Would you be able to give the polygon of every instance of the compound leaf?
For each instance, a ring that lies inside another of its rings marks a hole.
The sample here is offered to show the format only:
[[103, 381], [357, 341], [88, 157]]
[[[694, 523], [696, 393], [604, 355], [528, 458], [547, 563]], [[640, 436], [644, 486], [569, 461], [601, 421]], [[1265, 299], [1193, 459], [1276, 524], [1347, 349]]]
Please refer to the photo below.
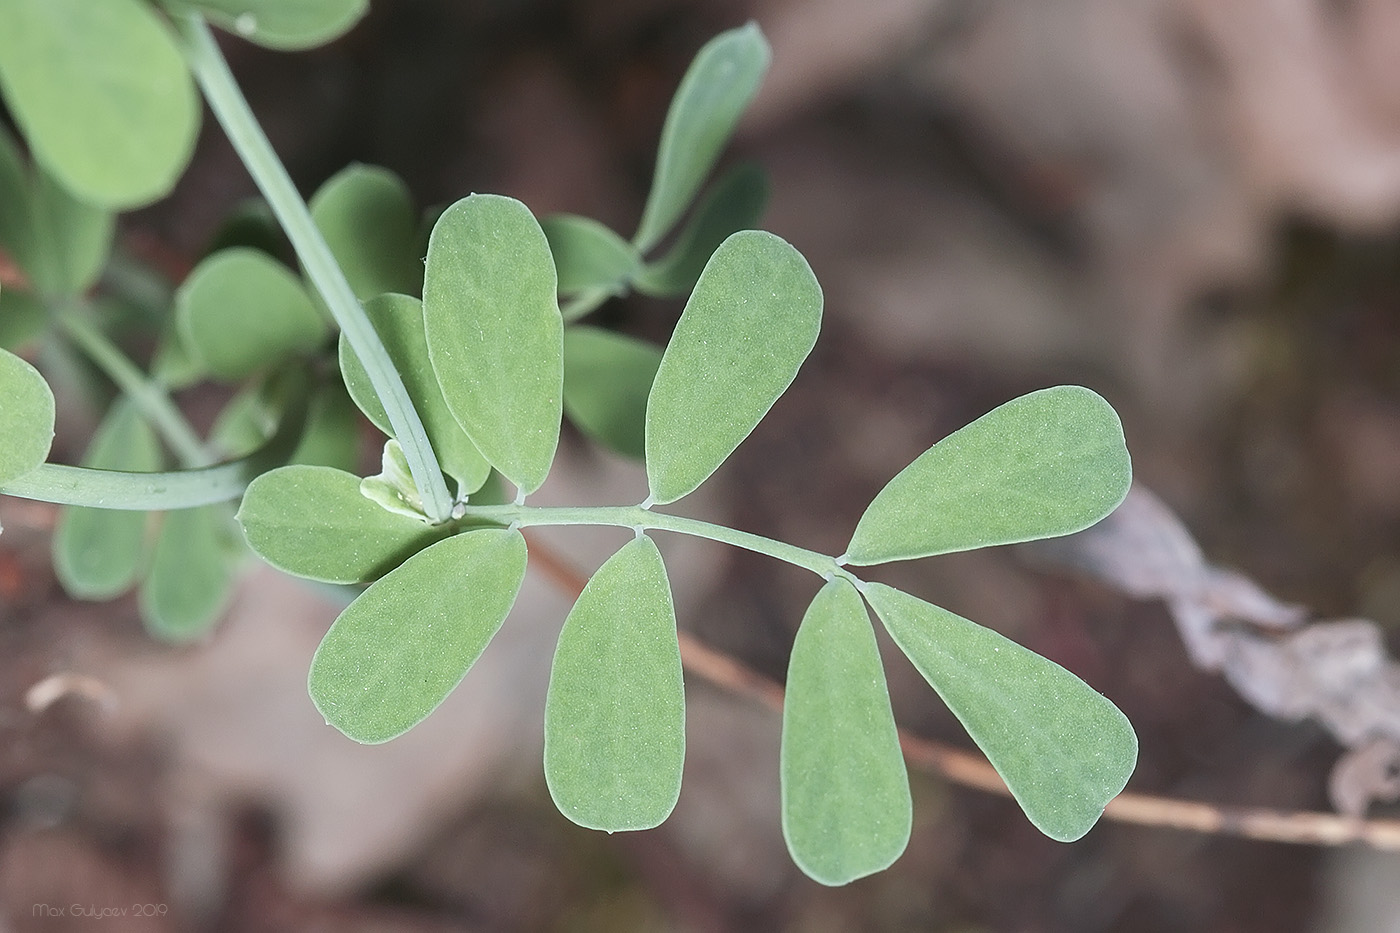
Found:
[[513, 604], [523, 580], [527, 556], [524, 538], [516, 531], [489, 529], [455, 535], [418, 553], [373, 584], [342, 612], [315, 652], [309, 676], [310, 696], [327, 721], [355, 741], [367, 744], [383, 743], [405, 732], [430, 714], [460, 682], [499, 628]]
[[688, 207], [733, 132], [737, 122], [755, 94], [770, 62], [771, 51], [756, 23], [724, 32], [705, 44], [691, 64], [673, 97], [663, 128], [652, 185], [634, 241], [639, 252], [646, 253], [665, 236]]
[[300, 281], [289, 269], [259, 251], [241, 247], [223, 250], [206, 258], [195, 268], [176, 294], [177, 324], [189, 348], [214, 376], [230, 380], [241, 380], [266, 369], [293, 354], [312, 351], [324, 341], [329, 330]]
[[[146, 512], [69, 506], [61, 511], [51, 545], [55, 574], [67, 593], [77, 598], [95, 600], [111, 599], [128, 590], [136, 581], [145, 565], [148, 517]], [[138, 472], [156, 472], [163, 468], [161, 449], [153, 431], [130, 400], [122, 398], [114, 402], [98, 428], [82, 462], [89, 468]]]
[[232, 596], [235, 573], [241, 554], [229, 523], [228, 508], [221, 504], [165, 513], [153, 553], [150, 570], [140, 589], [140, 606], [147, 631], [155, 638], [169, 642], [187, 642], [205, 635], [218, 619]]
[[664, 257], [643, 267], [634, 277], [633, 284], [639, 292], [660, 297], [671, 297], [685, 294], [693, 288], [710, 256], [725, 239], [737, 231], [756, 227], [766, 205], [769, 193], [766, 173], [757, 165], [747, 163], [737, 166], [722, 177], [700, 203], [676, 239], [675, 243]]
[[651, 496], [659, 505], [675, 501], [697, 488], [742, 442], [791, 383], [814, 343], [820, 326], [823, 293], [802, 254], [780, 238], [764, 231], [743, 231], [730, 236], [709, 259], [666, 348], [649, 397], [645, 425], [645, 453]]
[[0, 485], [35, 469], [46, 459], [54, 437], [55, 403], [53, 394], [45, 380], [31, 365], [8, 351], [0, 350], [0, 396], [5, 402], [0, 407]]
[[385, 292], [416, 294], [421, 290], [423, 274], [422, 256], [425, 249], [411, 195], [403, 181], [386, 169], [356, 163], [344, 169], [323, 184], [310, 201], [311, 214], [356, 295], [362, 301]]
[[296, 50], [314, 47], [330, 41], [351, 29], [367, 11], [369, 0], [166, 0], [166, 5], [175, 10], [192, 7], [208, 15], [211, 20], [222, 27], [259, 45], [280, 50]]
[[826, 885], [840, 885], [887, 868], [905, 850], [912, 828], [912, 804], [908, 780], [878, 649], [867, 612], [853, 584], [837, 577], [826, 584], [814, 599], [802, 621], [790, 657], [784, 704], [781, 759], [783, 832], [794, 861], [812, 878]]
[[292, 465], [270, 471], [255, 478], [245, 493], [237, 516], [250, 547], [270, 565], [298, 576], [330, 583], [357, 583], [372, 580], [397, 567], [409, 557], [441, 538], [446, 531], [405, 515], [389, 512], [360, 494], [360, 477], [324, 466]]
[[[375, 297], [365, 304], [365, 311], [380, 338], [382, 345], [402, 377], [406, 389], [423, 423], [434, 452], [444, 471], [458, 481], [460, 492], [471, 493], [479, 489], [489, 473], [490, 466], [454, 416], [434, 375], [425, 330], [423, 303], [405, 295], [386, 294]], [[340, 369], [351, 397], [368, 418], [388, 436], [393, 436], [392, 427], [365, 369], [342, 333], [339, 346]]]
[[640, 258], [635, 248], [608, 227], [591, 218], [569, 214], [553, 214], [541, 220], [541, 226], [548, 240], [558, 275], [557, 290], [562, 295], [572, 295], [586, 290], [599, 289], [609, 293], [620, 292], [640, 266]]
[[1087, 528], [1114, 510], [1126, 495], [1131, 479], [1131, 465], [1118, 416], [1106, 401], [1086, 387], [1061, 386], [1033, 392], [1004, 404], [940, 441], [893, 478], [870, 504], [858, 524], [846, 555], [851, 564], [866, 565], [1067, 534]]
[[563, 401], [565, 413], [582, 431], [595, 440], [624, 455], [641, 459], [645, 452], [644, 428], [647, 402], [662, 356], [661, 350], [650, 343], [598, 328], [576, 325], [565, 329], [563, 346], [565, 374]]
[[450, 411], [489, 463], [525, 493], [534, 492], [545, 480], [557, 447], [562, 411], [562, 320], [556, 300], [556, 277], [547, 239], [527, 207], [514, 199], [493, 195], [472, 195], [451, 205], [437, 221], [430, 239], [424, 289], [424, 316], [431, 363]]
[[675, 806], [680, 791], [685, 749], [682, 670], [671, 591], [661, 555], [651, 539], [642, 535], [621, 548], [593, 576], [569, 613], [558, 642], [546, 701], [544, 763], [548, 788], [561, 813], [582, 826], [610, 831], [648, 829], [663, 822]]
[[1112, 703], [1069, 671], [991, 630], [884, 584], [869, 584], [864, 595], [893, 638], [969, 732], [1003, 779], [1031, 822], [1049, 837], [1066, 842], [1080, 838], [1095, 824], [1107, 803], [1123, 789], [1136, 763], [1138, 742], [1128, 720]]
[[168, 27], [147, 4], [138, 0], [11, 0], [6, 4], [4, 29], [0, 29], [0, 87], [38, 162], [80, 199], [110, 209], [127, 209], [148, 203], [168, 193], [189, 159], [201, 116], [191, 77]]

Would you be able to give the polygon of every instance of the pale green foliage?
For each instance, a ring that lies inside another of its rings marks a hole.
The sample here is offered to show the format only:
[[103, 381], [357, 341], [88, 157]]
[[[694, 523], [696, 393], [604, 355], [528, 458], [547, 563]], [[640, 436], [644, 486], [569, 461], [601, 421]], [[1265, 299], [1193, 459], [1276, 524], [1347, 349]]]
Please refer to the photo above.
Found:
[[1062, 667], [984, 627], [884, 584], [868, 584], [864, 595], [900, 647], [939, 694], [987, 756], [1033, 824], [1051, 838], [1070, 842], [1083, 836], [1097, 820], [1108, 802], [1123, 789], [1137, 761], [1137, 739], [1127, 719], [1112, 703]]
[[[52, 546], [55, 573], [65, 590], [76, 598], [99, 600], [116, 597], [134, 585], [144, 569], [147, 550], [148, 514], [137, 511], [121, 511], [83, 507], [63, 508], [55, 529]], [[82, 464], [92, 468], [155, 473], [163, 467], [161, 451], [153, 431], [128, 399], [119, 399], [112, 405], [93, 438]]]
[[660, 364], [648, 402], [645, 426], [646, 463], [651, 494], [657, 504], [668, 504], [690, 493], [712, 474], [755, 427], [789, 385], [814, 344], [820, 325], [823, 294], [803, 256], [779, 237], [760, 231], [743, 231], [728, 238], [709, 261], [686, 306]]
[[649, 343], [599, 328], [577, 325], [566, 328], [563, 344], [565, 378], [563, 400], [564, 410], [572, 422], [591, 438], [624, 455], [641, 459], [645, 450], [644, 425], [647, 402], [662, 356], [661, 350]]
[[312, 661], [309, 682], [312, 699], [327, 721], [355, 740], [365, 743], [381, 743], [401, 734], [430, 714], [458, 684], [504, 621], [523, 581], [526, 562], [525, 540], [517, 531], [479, 530], [444, 539], [415, 555], [370, 586], [342, 613], [325, 636]]
[[866, 510], [855, 531], [846, 556], [851, 564], [865, 565], [1068, 534], [1090, 526], [1114, 510], [1129, 490], [1131, 467], [1119, 419], [1109, 404], [1091, 390], [1075, 386], [1061, 386], [1034, 392], [1008, 402], [937, 443], [891, 480]]
[[412, 198], [405, 184], [392, 172], [373, 166], [354, 164], [342, 170], [321, 186], [309, 202], [311, 214], [357, 297], [363, 301], [386, 291], [415, 295], [421, 290], [423, 275], [422, 255], [426, 247]]
[[572, 295], [592, 289], [601, 289], [608, 292], [621, 291], [640, 268], [640, 258], [636, 248], [604, 225], [590, 218], [568, 214], [555, 214], [544, 218], [541, 223], [555, 261], [558, 279], [557, 288], [560, 295]]
[[450, 411], [489, 463], [525, 493], [541, 486], [554, 458], [562, 414], [562, 320], [556, 301], [556, 277], [547, 239], [529, 210], [516, 200], [494, 195], [472, 195], [453, 204], [439, 219], [430, 238], [424, 289], [424, 316], [431, 363]]
[[168, 512], [162, 519], [149, 571], [139, 590], [143, 620], [153, 637], [172, 642], [185, 642], [203, 637], [215, 623], [230, 598], [237, 568], [243, 553], [237, 543], [228, 508], [222, 504]]
[[292, 355], [311, 351], [325, 340], [329, 330], [298, 278], [266, 254], [246, 248], [232, 248], [210, 255], [195, 268], [176, 295], [177, 323], [188, 348], [210, 373], [223, 379], [240, 380], [264, 371]]
[[213, 22], [246, 39], [271, 48], [291, 50], [311, 48], [334, 39], [354, 26], [368, 10], [368, 0], [162, 0], [174, 13], [194, 9], [206, 14]]
[[781, 761], [783, 831], [794, 860], [810, 876], [824, 884], [839, 885], [887, 868], [904, 850], [912, 827], [912, 804], [906, 771], [877, 646], [866, 608], [851, 582], [837, 577], [821, 589], [804, 616], [791, 652], [784, 704]]
[[65, 187], [84, 200], [105, 207], [121, 209], [143, 205], [166, 194], [185, 167], [193, 146], [200, 114], [189, 73], [166, 25], [143, 0], [7, 0], [0, 35], [0, 89], [38, 159]]
[[53, 394], [45, 380], [31, 365], [8, 351], [0, 350], [0, 399], [4, 399], [0, 412], [0, 484], [29, 472], [45, 460], [54, 437], [55, 405]]
[[654, 543], [644, 535], [622, 547], [593, 576], [569, 613], [558, 641], [546, 703], [544, 765], [550, 793], [562, 813], [583, 826], [610, 831], [648, 829], [663, 822], [679, 797], [685, 747], [682, 672], [673, 605], [665, 567]]

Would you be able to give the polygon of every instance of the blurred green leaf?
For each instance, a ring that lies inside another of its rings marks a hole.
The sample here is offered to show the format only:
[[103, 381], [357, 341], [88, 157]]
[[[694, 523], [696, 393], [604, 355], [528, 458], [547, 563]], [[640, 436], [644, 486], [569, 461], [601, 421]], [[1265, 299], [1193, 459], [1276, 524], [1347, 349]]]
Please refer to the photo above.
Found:
[[314, 655], [309, 676], [310, 695], [327, 722], [357, 742], [372, 744], [388, 741], [413, 727], [440, 705], [466, 674], [504, 621], [520, 589], [526, 566], [526, 542], [516, 530], [484, 529], [449, 537], [416, 554], [368, 588], [337, 618]]
[[594, 327], [574, 325], [565, 328], [563, 346], [565, 375], [563, 401], [566, 414], [589, 437], [626, 456], [641, 459], [645, 452], [645, 419], [647, 402], [662, 356], [661, 350], [650, 343]]
[[368, 10], [368, 0], [163, 0], [166, 6], [176, 12], [191, 8], [201, 11], [222, 28], [262, 46], [282, 50], [300, 50], [322, 45], [340, 36], [353, 27]]
[[360, 450], [358, 415], [355, 406], [341, 383], [337, 379], [320, 384], [313, 392], [307, 416], [307, 422], [300, 441], [290, 458], [289, 463], [328, 467], [344, 471], [354, 471], [359, 468]]
[[708, 260], [721, 243], [735, 232], [756, 227], [766, 206], [769, 192], [766, 173], [756, 165], [746, 162], [726, 173], [700, 203], [678, 236], [674, 245], [664, 257], [643, 267], [634, 277], [633, 285], [639, 292], [660, 297], [672, 297], [688, 293], [695, 285]]
[[192, 354], [216, 377], [239, 381], [273, 366], [294, 354], [309, 352], [321, 344], [330, 332], [300, 281], [291, 271], [259, 251], [236, 247], [209, 256], [196, 267], [176, 294], [176, 315], [180, 332]]
[[312, 217], [361, 302], [387, 291], [415, 296], [421, 292], [426, 244], [419, 230], [419, 221], [410, 192], [404, 182], [387, 169], [355, 163], [330, 178], [309, 201]]
[[111, 213], [76, 200], [44, 171], [36, 173], [33, 186], [31, 222], [34, 226], [35, 253], [25, 268], [38, 293], [51, 296], [81, 295], [95, 283], [105, 264], [112, 245], [114, 218]]
[[360, 477], [323, 466], [294, 465], [275, 469], [256, 478], [249, 486], [237, 515], [249, 546], [270, 565], [294, 575], [330, 583], [357, 583], [376, 579], [447, 533], [445, 528], [431, 526], [422, 521], [386, 511], [360, 494]]
[[228, 507], [221, 504], [164, 513], [152, 558], [150, 570], [140, 589], [140, 606], [147, 631], [158, 640], [175, 643], [188, 642], [204, 636], [220, 618], [232, 595], [236, 571], [242, 555], [231, 528]]
[[0, 348], [15, 351], [32, 346], [43, 334], [48, 323], [48, 313], [43, 303], [31, 293], [10, 287], [0, 290]]
[[[491, 468], [448, 406], [430, 361], [424, 318], [424, 305], [415, 298], [385, 293], [365, 303], [365, 311], [379, 336], [385, 350], [401, 375], [406, 389], [423, 423], [434, 452], [444, 472], [458, 481], [460, 492], [469, 493], [476, 491], [486, 479]], [[392, 436], [391, 424], [363, 366], [342, 333], [339, 345], [340, 369], [350, 396], [370, 420], [388, 436]]]
[[1115, 705], [1064, 668], [986, 628], [929, 603], [882, 584], [871, 583], [863, 594], [898, 645], [958, 718], [1004, 780], [1031, 822], [1050, 838], [1066, 842], [1081, 838], [1097, 821], [1107, 803], [1123, 789], [1136, 764], [1138, 742], [1130, 723]]
[[5, 401], [0, 407], [0, 485], [32, 470], [46, 459], [54, 437], [55, 409], [54, 396], [45, 380], [31, 365], [8, 351], [0, 350], [0, 397]]
[[590, 218], [569, 214], [554, 214], [541, 219], [541, 226], [548, 240], [557, 272], [559, 295], [571, 295], [591, 289], [599, 289], [609, 293], [620, 293], [640, 266], [640, 258], [635, 248], [608, 227]]
[[672, 811], [680, 793], [685, 748], [682, 670], [674, 611], [668, 578], [660, 553], [649, 537], [641, 536], [628, 543], [599, 568], [580, 595], [563, 626], [555, 654], [546, 705], [544, 761], [547, 784], [559, 810], [578, 825], [610, 831], [647, 829], [661, 824]]
[[142, 206], [167, 194], [189, 160], [199, 123], [200, 110], [191, 77], [166, 23], [142, 0], [8, 0], [0, 33], [0, 88], [37, 161], [80, 199], [111, 210]]
[[[144, 568], [147, 551], [147, 512], [80, 507], [62, 508], [51, 544], [55, 574], [67, 593], [76, 598], [94, 600], [113, 599], [133, 586]], [[153, 431], [128, 399], [120, 398], [113, 403], [96, 432], [81, 464], [89, 468], [135, 472], [158, 472], [164, 467], [161, 448]]]
[[1131, 479], [1131, 465], [1118, 416], [1107, 402], [1086, 387], [1062, 386], [1033, 392], [1002, 405], [934, 445], [889, 482], [869, 506], [857, 526], [846, 556], [851, 564], [866, 565], [1067, 534], [1084, 529], [1113, 511], [1126, 495]]
[[688, 69], [672, 101], [663, 128], [652, 185], [634, 241], [640, 253], [646, 253], [670, 231], [692, 201], [733, 132], [737, 122], [756, 93], [772, 56], [768, 45], [755, 22], [718, 35], [702, 48]]
[[0, 122], [0, 207], [0, 245], [22, 269], [25, 265], [24, 258], [34, 251], [32, 224], [29, 219], [31, 191], [28, 168], [19, 147], [4, 125]]
[[889, 867], [906, 849], [912, 825], [912, 803], [906, 770], [876, 640], [864, 604], [851, 582], [838, 578], [829, 581], [814, 599], [801, 624], [790, 657], [784, 704], [781, 755], [783, 832], [794, 861], [812, 878], [826, 885], [841, 885]]
[[676, 326], [657, 373], [646, 413], [646, 463], [652, 498], [662, 505], [686, 496], [710, 476], [755, 427], [789, 385], [814, 344], [821, 324], [822, 292], [803, 256], [781, 238], [762, 231], [743, 231], [728, 238], [710, 259]]
[[429, 244], [424, 292], [426, 336], [432, 364], [449, 409], [488, 462], [526, 494], [543, 484], [556, 451], [562, 413], [562, 320], [556, 301], [556, 277], [547, 239], [528, 209], [517, 200], [493, 195], [473, 195], [450, 206], [436, 223]]

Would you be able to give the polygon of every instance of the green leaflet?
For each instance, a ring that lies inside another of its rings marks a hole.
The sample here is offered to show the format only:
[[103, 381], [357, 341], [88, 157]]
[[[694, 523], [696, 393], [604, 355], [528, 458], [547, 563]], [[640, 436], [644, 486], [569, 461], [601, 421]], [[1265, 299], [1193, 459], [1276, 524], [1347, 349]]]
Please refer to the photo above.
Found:
[[360, 583], [378, 578], [445, 534], [447, 530], [404, 515], [388, 512], [360, 494], [360, 477], [323, 466], [292, 465], [273, 470], [256, 478], [248, 487], [237, 515], [249, 546], [269, 564], [288, 573], [329, 583]]
[[857, 526], [846, 555], [850, 564], [865, 565], [1068, 534], [1084, 529], [1112, 512], [1126, 495], [1131, 479], [1131, 465], [1118, 416], [1107, 402], [1086, 387], [1062, 386], [1033, 392], [1002, 405], [934, 445], [889, 482], [869, 506]]
[[144, 205], [166, 194], [184, 169], [192, 149], [201, 116], [191, 77], [167, 26], [142, 0], [7, 0], [4, 29], [0, 29], [0, 89], [39, 162], [80, 199], [112, 210]]
[[640, 258], [635, 248], [609, 228], [591, 218], [569, 214], [555, 214], [541, 219], [541, 227], [547, 238], [553, 256], [558, 278], [557, 288], [560, 295], [573, 295], [587, 290], [598, 289], [611, 294], [621, 292], [640, 266]]
[[269, 368], [292, 355], [312, 351], [328, 336], [328, 329], [299, 280], [291, 271], [259, 251], [246, 248], [233, 248], [214, 253], [198, 264], [176, 294], [177, 325], [190, 351], [216, 377], [238, 381]]
[[44, 378], [29, 364], [8, 351], [0, 350], [0, 398], [5, 400], [0, 407], [0, 486], [32, 470], [46, 459], [54, 436], [55, 408], [54, 396]]
[[384, 292], [418, 294], [422, 288], [424, 243], [411, 195], [402, 180], [386, 169], [354, 163], [328, 180], [309, 201], [312, 216], [355, 293], [361, 302]]
[[564, 412], [589, 437], [624, 455], [641, 459], [645, 452], [645, 419], [647, 402], [662, 355], [661, 350], [649, 343], [599, 328], [575, 325], [565, 329], [563, 345], [565, 377], [563, 395]]
[[0, 203], [4, 209], [0, 211], [0, 247], [9, 253], [16, 263], [25, 268], [25, 257], [33, 253], [34, 247], [29, 213], [30, 187], [28, 168], [15, 141], [4, 125], [0, 123]]
[[330, 467], [350, 472], [359, 468], [359, 422], [356, 408], [343, 386], [337, 380], [320, 384], [314, 391], [307, 415], [307, 422], [299, 442], [288, 461], [288, 463]]
[[32, 347], [43, 334], [48, 324], [48, 312], [42, 302], [32, 294], [13, 288], [0, 289], [0, 349], [16, 351]]
[[176, 643], [192, 641], [205, 635], [218, 620], [232, 595], [234, 580], [241, 553], [229, 525], [229, 510], [221, 504], [165, 513], [153, 553], [150, 570], [140, 589], [140, 604], [147, 631], [157, 639]]
[[368, 10], [368, 0], [164, 0], [165, 5], [176, 12], [193, 8], [205, 14], [214, 22], [231, 32], [260, 45], [280, 50], [300, 50], [324, 44], [351, 29]]
[[[148, 517], [144, 512], [68, 506], [61, 511], [52, 541], [52, 555], [55, 572], [65, 591], [76, 598], [94, 600], [113, 599], [134, 585], [145, 565]], [[123, 397], [114, 402], [96, 432], [82, 462], [85, 467], [136, 472], [156, 472], [163, 468], [161, 449], [154, 433], [131, 401]]]
[[639, 536], [615, 553], [592, 577], [569, 614], [561, 632], [553, 664], [545, 711], [544, 771], [551, 794], [561, 813], [582, 826], [610, 831], [647, 829], [662, 823], [672, 811], [680, 793], [685, 747], [683, 682], [675, 616], [667, 574], [659, 551], [649, 537]]
[[804, 257], [782, 239], [763, 231], [743, 231], [728, 238], [711, 257], [677, 324], [655, 378], [646, 412], [646, 463], [652, 498], [659, 504], [671, 503], [697, 488], [751, 432], [793, 380], [815, 342], [820, 325], [823, 293]]
[[652, 185], [634, 241], [640, 253], [646, 253], [668, 233], [686, 209], [704, 181], [759, 86], [772, 56], [768, 45], [755, 22], [716, 36], [701, 49], [685, 74], [672, 101], [663, 128]]
[[912, 804], [907, 775], [875, 637], [859, 594], [849, 581], [835, 577], [818, 593], [802, 621], [790, 658], [784, 703], [781, 757], [783, 831], [793, 860], [812, 878], [826, 885], [841, 885], [889, 867], [906, 848], [912, 827]]
[[[425, 331], [423, 304], [415, 298], [385, 293], [365, 303], [365, 311], [402, 378], [409, 395], [423, 423], [433, 450], [444, 472], [458, 481], [460, 493], [474, 493], [486, 479], [491, 468], [451, 411], [434, 374]], [[364, 368], [342, 334], [339, 345], [340, 368], [351, 397], [372, 423], [387, 435], [392, 437], [392, 427]]]
[[757, 227], [768, 199], [767, 174], [757, 165], [745, 162], [726, 173], [700, 203], [678, 236], [674, 245], [664, 257], [646, 265], [634, 277], [634, 286], [639, 292], [660, 297], [672, 297], [687, 293], [694, 287], [709, 258], [724, 240], [737, 231]]
[[405, 732], [430, 714], [460, 682], [504, 621], [523, 581], [527, 555], [523, 537], [516, 531], [486, 529], [446, 538], [412, 557], [372, 585], [344, 610], [325, 636], [312, 661], [309, 679], [310, 696], [327, 721], [355, 741], [367, 744], [383, 743]]
[[424, 316], [431, 363], [450, 411], [489, 463], [526, 494], [543, 484], [556, 451], [562, 413], [562, 320], [556, 301], [556, 277], [547, 239], [528, 209], [516, 200], [494, 195], [473, 195], [450, 206], [437, 221], [430, 238], [424, 289]]
[[936, 606], [882, 584], [868, 583], [864, 595], [895, 641], [947, 704], [1000, 774], [1031, 822], [1049, 837], [1066, 842], [1080, 838], [1095, 824], [1107, 803], [1123, 789], [1136, 763], [1138, 742], [1130, 723], [1117, 707], [1066, 669], [986, 628]]

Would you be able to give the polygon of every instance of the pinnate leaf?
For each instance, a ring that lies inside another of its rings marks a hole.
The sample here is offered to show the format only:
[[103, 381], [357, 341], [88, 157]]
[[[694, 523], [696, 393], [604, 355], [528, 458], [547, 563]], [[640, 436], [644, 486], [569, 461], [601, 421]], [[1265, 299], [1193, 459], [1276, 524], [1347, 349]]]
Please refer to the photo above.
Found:
[[582, 826], [610, 831], [648, 829], [663, 822], [679, 797], [685, 749], [682, 670], [673, 604], [665, 567], [654, 543], [643, 535], [618, 550], [594, 575], [577, 600], [564, 625], [555, 654], [545, 710], [545, 775], [552, 796], [561, 813]]
[[1097, 821], [1107, 803], [1123, 789], [1136, 763], [1138, 742], [1130, 723], [1115, 705], [1064, 668], [986, 628], [929, 603], [882, 584], [868, 584], [864, 595], [895, 641], [966, 728], [1003, 779], [1031, 822], [1045, 834], [1059, 841], [1072, 841], [1084, 835]]
[[221, 504], [165, 513], [153, 553], [150, 570], [140, 589], [140, 604], [147, 631], [157, 639], [176, 643], [192, 641], [206, 634], [218, 620], [232, 595], [235, 574], [243, 552], [238, 547], [227, 506]]
[[[80, 507], [63, 508], [56, 526], [52, 546], [55, 573], [66, 592], [77, 598], [99, 600], [114, 598], [133, 586], [144, 567], [147, 550], [147, 512]], [[82, 463], [89, 468], [138, 472], [156, 472], [163, 468], [161, 449], [153, 431], [130, 401], [124, 398], [113, 403], [94, 436]]]
[[791, 383], [818, 336], [822, 306], [822, 291], [804, 257], [782, 239], [763, 231], [742, 231], [728, 238], [711, 257], [684, 310], [661, 361], [648, 402], [645, 429], [646, 464], [652, 497], [659, 505], [675, 501], [697, 488], [742, 442]]
[[643, 267], [634, 277], [634, 286], [639, 292], [660, 297], [670, 297], [685, 294], [693, 288], [711, 255], [725, 239], [737, 231], [757, 227], [768, 199], [768, 184], [765, 172], [757, 165], [746, 163], [736, 167], [722, 177], [700, 203], [679, 234], [675, 243], [664, 257]]
[[192, 7], [206, 14], [213, 22], [257, 44], [276, 49], [287, 50], [306, 49], [326, 43], [349, 30], [368, 10], [368, 0], [166, 0], [166, 5], [177, 11]]
[[270, 565], [298, 576], [333, 583], [356, 583], [372, 580], [395, 568], [412, 555], [442, 537], [445, 531], [417, 519], [385, 510], [360, 494], [360, 477], [324, 466], [294, 465], [272, 470], [257, 477], [248, 487], [237, 516], [250, 547]]
[[309, 205], [312, 216], [355, 293], [363, 301], [384, 292], [417, 294], [421, 288], [423, 273], [422, 257], [425, 248], [411, 194], [402, 180], [386, 169], [355, 163], [336, 174], [315, 193]]
[[838, 578], [827, 583], [814, 599], [800, 626], [790, 658], [784, 703], [781, 760], [783, 830], [794, 861], [812, 878], [827, 885], [840, 885], [888, 867], [906, 847], [912, 826], [912, 804], [907, 775], [876, 641], [864, 604], [851, 582]]
[[643, 254], [664, 238], [690, 204], [732, 134], [739, 119], [757, 91], [770, 62], [771, 51], [758, 26], [752, 23], [716, 36], [703, 47], [692, 62], [672, 100], [662, 131], [653, 181], [634, 242]]
[[238, 381], [264, 370], [293, 354], [312, 351], [328, 336], [328, 328], [301, 283], [291, 271], [261, 252], [246, 248], [231, 248], [213, 254], [198, 264], [176, 294], [176, 312], [181, 334], [193, 354], [217, 377]]
[[55, 404], [52, 392], [42, 376], [28, 363], [8, 351], [0, 350], [0, 397], [5, 401], [0, 406], [0, 485], [32, 470], [46, 459], [54, 437]]
[[645, 451], [644, 428], [647, 402], [662, 355], [661, 350], [650, 343], [598, 328], [577, 325], [566, 328], [564, 335], [564, 410], [572, 421], [588, 436], [624, 455], [641, 459]]
[[1126, 495], [1131, 479], [1131, 465], [1118, 415], [1104, 399], [1082, 386], [1058, 386], [1015, 398], [937, 443], [897, 475], [879, 493], [859, 521], [846, 555], [851, 564], [866, 565], [1068, 534], [1086, 528], [1113, 511]]
[[609, 293], [622, 291], [640, 265], [640, 257], [633, 246], [609, 228], [593, 219], [571, 214], [556, 214], [543, 218], [541, 226], [548, 240], [557, 271], [559, 294], [570, 295], [592, 289], [601, 289]]
[[191, 77], [166, 24], [143, 0], [7, 0], [0, 36], [0, 87], [36, 158], [61, 184], [83, 200], [110, 209], [127, 209], [148, 203], [168, 193], [189, 159], [201, 116]]
[[[443, 470], [458, 481], [460, 492], [472, 493], [486, 480], [490, 466], [449, 409], [430, 362], [422, 302], [404, 295], [386, 294], [375, 297], [365, 304], [365, 311], [380, 338], [382, 345], [402, 377], [405, 387], [423, 423], [432, 447]], [[342, 333], [339, 348], [341, 372], [351, 396], [368, 418], [387, 435], [393, 436], [392, 427], [365, 369]]]
[[424, 316], [431, 363], [450, 411], [489, 463], [525, 493], [534, 492], [545, 480], [557, 447], [562, 411], [562, 320], [556, 300], [556, 277], [547, 239], [527, 207], [514, 199], [493, 195], [473, 195], [450, 206], [439, 219], [430, 238], [424, 289]]
[[310, 696], [326, 720], [353, 740], [367, 744], [383, 743], [407, 731], [431, 713], [458, 684], [498, 630], [514, 602], [523, 579], [527, 556], [524, 538], [516, 531], [488, 528], [444, 539], [414, 556], [370, 586], [337, 618], [313, 656], [309, 679]]

